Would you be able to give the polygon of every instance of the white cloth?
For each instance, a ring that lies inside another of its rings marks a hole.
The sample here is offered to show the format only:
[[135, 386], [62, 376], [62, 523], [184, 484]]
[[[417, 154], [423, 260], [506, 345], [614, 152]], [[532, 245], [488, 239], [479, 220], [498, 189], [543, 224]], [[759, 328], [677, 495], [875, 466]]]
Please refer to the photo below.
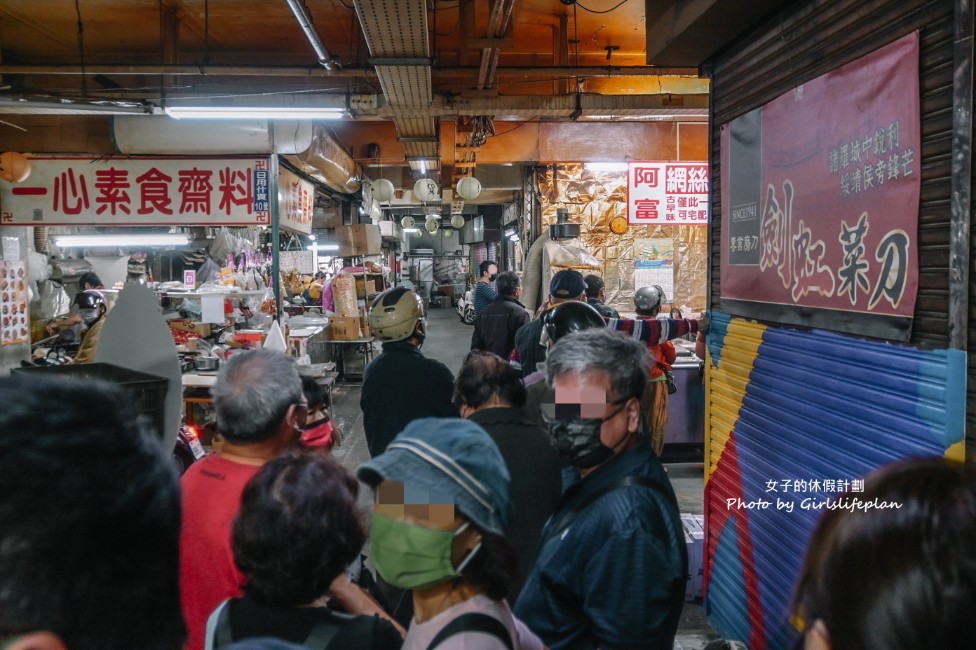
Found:
[[[545, 646], [539, 638], [514, 616], [506, 602], [493, 600], [484, 595], [479, 594], [440, 613], [428, 621], [421, 623], [412, 621], [401, 650], [426, 650], [436, 635], [454, 619], [464, 614], [476, 612], [488, 615], [499, 620], [509, 632], [515, 650], [544, 650]], [[506, 650], [503, 642], [494, 636], [478, 632], [466, 632], [452, 636], [439, 645], [437, 650]]]

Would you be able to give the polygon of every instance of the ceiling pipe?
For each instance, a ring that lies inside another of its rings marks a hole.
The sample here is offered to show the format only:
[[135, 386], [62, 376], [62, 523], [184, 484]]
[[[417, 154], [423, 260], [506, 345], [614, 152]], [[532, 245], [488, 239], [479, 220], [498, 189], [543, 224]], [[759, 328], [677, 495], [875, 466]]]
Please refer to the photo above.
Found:
[[301, 0], [286, 0], [308, 40], [316, 54], [319, 63], [325, 70], [330, 71], [335, 67], [340, 67], [333, 57], [322, 42], [312, 22], [312, 18], [308, 12], [307, 8]]
[[[250, 77], [254, 76], [279, 77], [377, 78], [375, 70], [363, 68], [350, 67], [327, 69], [307, 66], [209, 66], [187, 65], [96, 65], [86, 64], [84, 70], [76, 64], [54, 65], [20, 65], [0, 64], [0, 75], [59, 75], [63, 76], [92, 75], [117, 75], [150, 76], [154, 75], [228, 77]], [[666, 76], [699, 77], [699, 69], [691, 67], [612, 66], [509, 66], [496, 68], [495, 78], [522, 79], [545, 79], [579, 77]], [[441, 78], [477, 79], [481, 66], [432, 67], [432, 75]]]

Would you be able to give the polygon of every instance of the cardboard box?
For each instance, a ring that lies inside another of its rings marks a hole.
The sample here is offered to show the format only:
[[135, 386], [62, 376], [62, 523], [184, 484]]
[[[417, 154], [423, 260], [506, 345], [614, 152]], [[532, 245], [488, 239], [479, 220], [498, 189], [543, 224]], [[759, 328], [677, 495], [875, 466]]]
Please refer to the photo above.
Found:
[[257, 329], [251, 330], [246, 329], [234, 331], [232, 343], [237, 347], [252, 348], [258, 348], [262, 346], [267, 334], [265, 331]]
[[379, 254], [381, 250], [381, 234], [378, 226], [373, 224], [356, 224], [346, 226], [336, 227], [337, 242], [339, 246], [338, 256], [355, 256]]
[[703, 586], [704, 540], [704, 516], [685, 513], [680, 514], [687, 547], [689, 576], [686, 585], [685, 600], [690, 602], [702, 598]]
[[172, 320], [168, 322], [171, 329], [181, 330], [191, 332], [202, 338], [211, 335], [211, 325], [183, 320]]
[[334, 317], [330, 317], [329, 321], [327, 337], [332, 340], [353, 340], [361, 338], [361, 334], [360, 327], [361, 321], [360, 317], [351, 317], [338, 316]]

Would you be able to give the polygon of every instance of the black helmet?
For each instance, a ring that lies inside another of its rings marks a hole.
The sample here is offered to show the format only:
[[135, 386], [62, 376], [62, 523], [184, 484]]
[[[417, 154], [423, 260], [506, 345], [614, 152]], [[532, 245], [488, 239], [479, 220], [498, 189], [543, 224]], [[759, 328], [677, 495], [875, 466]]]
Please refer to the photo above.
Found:
[[86, 290], [77, 293], [74, 299], [74, 304], [80, 309], [94, 309], [100, 306], [105, 306], [106, 304], [103, 294], [101, 292], [94, 290]]
[[554, 343], [564, 336], [574, 332], [596, 327], [606, 327], [606, 322], [596, 309], [587, 303], [576, 300], [572, 300], [558, 304], [543, 315], [543, 323], [549, 340]]

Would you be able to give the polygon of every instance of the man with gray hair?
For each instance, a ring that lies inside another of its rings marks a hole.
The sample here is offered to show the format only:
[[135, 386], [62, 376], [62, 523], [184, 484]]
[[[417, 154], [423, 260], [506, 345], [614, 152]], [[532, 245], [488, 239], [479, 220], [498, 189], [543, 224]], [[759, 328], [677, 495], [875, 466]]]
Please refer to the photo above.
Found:
[[520, 328], [531, 320], [529, 313], [525, 307], [519, 300], [522, 290], [521, 281], [516, 273], [508, 271], [497, 275], [496, 280], [497, 297], [483, 309], [474, 322], [474, 330], [471, 343], [471, 350], [485, 350], [493, 353], [504, 359], [508, 358], [515, 346], [515, 335]]
[[239, 509], [244, 486], [260, 469], [262, 465], [298, 442], [308, 414], [300, 378], [293, 359], [279, 352], [260, 349], [234, 355], [222, 368], [213, 391], [218, 430], [224, 441], [216, 453], [193, 464], [181, 478], [183, 512], [180, 545], [180, 582], [183, 612], [189, 638], [187, 649], [198, 650], [203, 649], [207, 617], [223, 600], [241, 595], [242, 576], [234, 562], [231, 546], [231, 525]]
[[595, 327], [561, 337], [549, 352], [546, 362], [546, 382], [554, 391], [554, 403], [543, 405], [544, 417], [554, 445], [570, 466], [563, 470], [564, 491], [559, 505], [543, 530], [538, 558], [513, 611], [553, 650], [582, 647], [672, 649], [683, 602], [688, 559], [674, 491], [641, 426], [640, 405], [651, 357], [644, 345], [619, 333]]

